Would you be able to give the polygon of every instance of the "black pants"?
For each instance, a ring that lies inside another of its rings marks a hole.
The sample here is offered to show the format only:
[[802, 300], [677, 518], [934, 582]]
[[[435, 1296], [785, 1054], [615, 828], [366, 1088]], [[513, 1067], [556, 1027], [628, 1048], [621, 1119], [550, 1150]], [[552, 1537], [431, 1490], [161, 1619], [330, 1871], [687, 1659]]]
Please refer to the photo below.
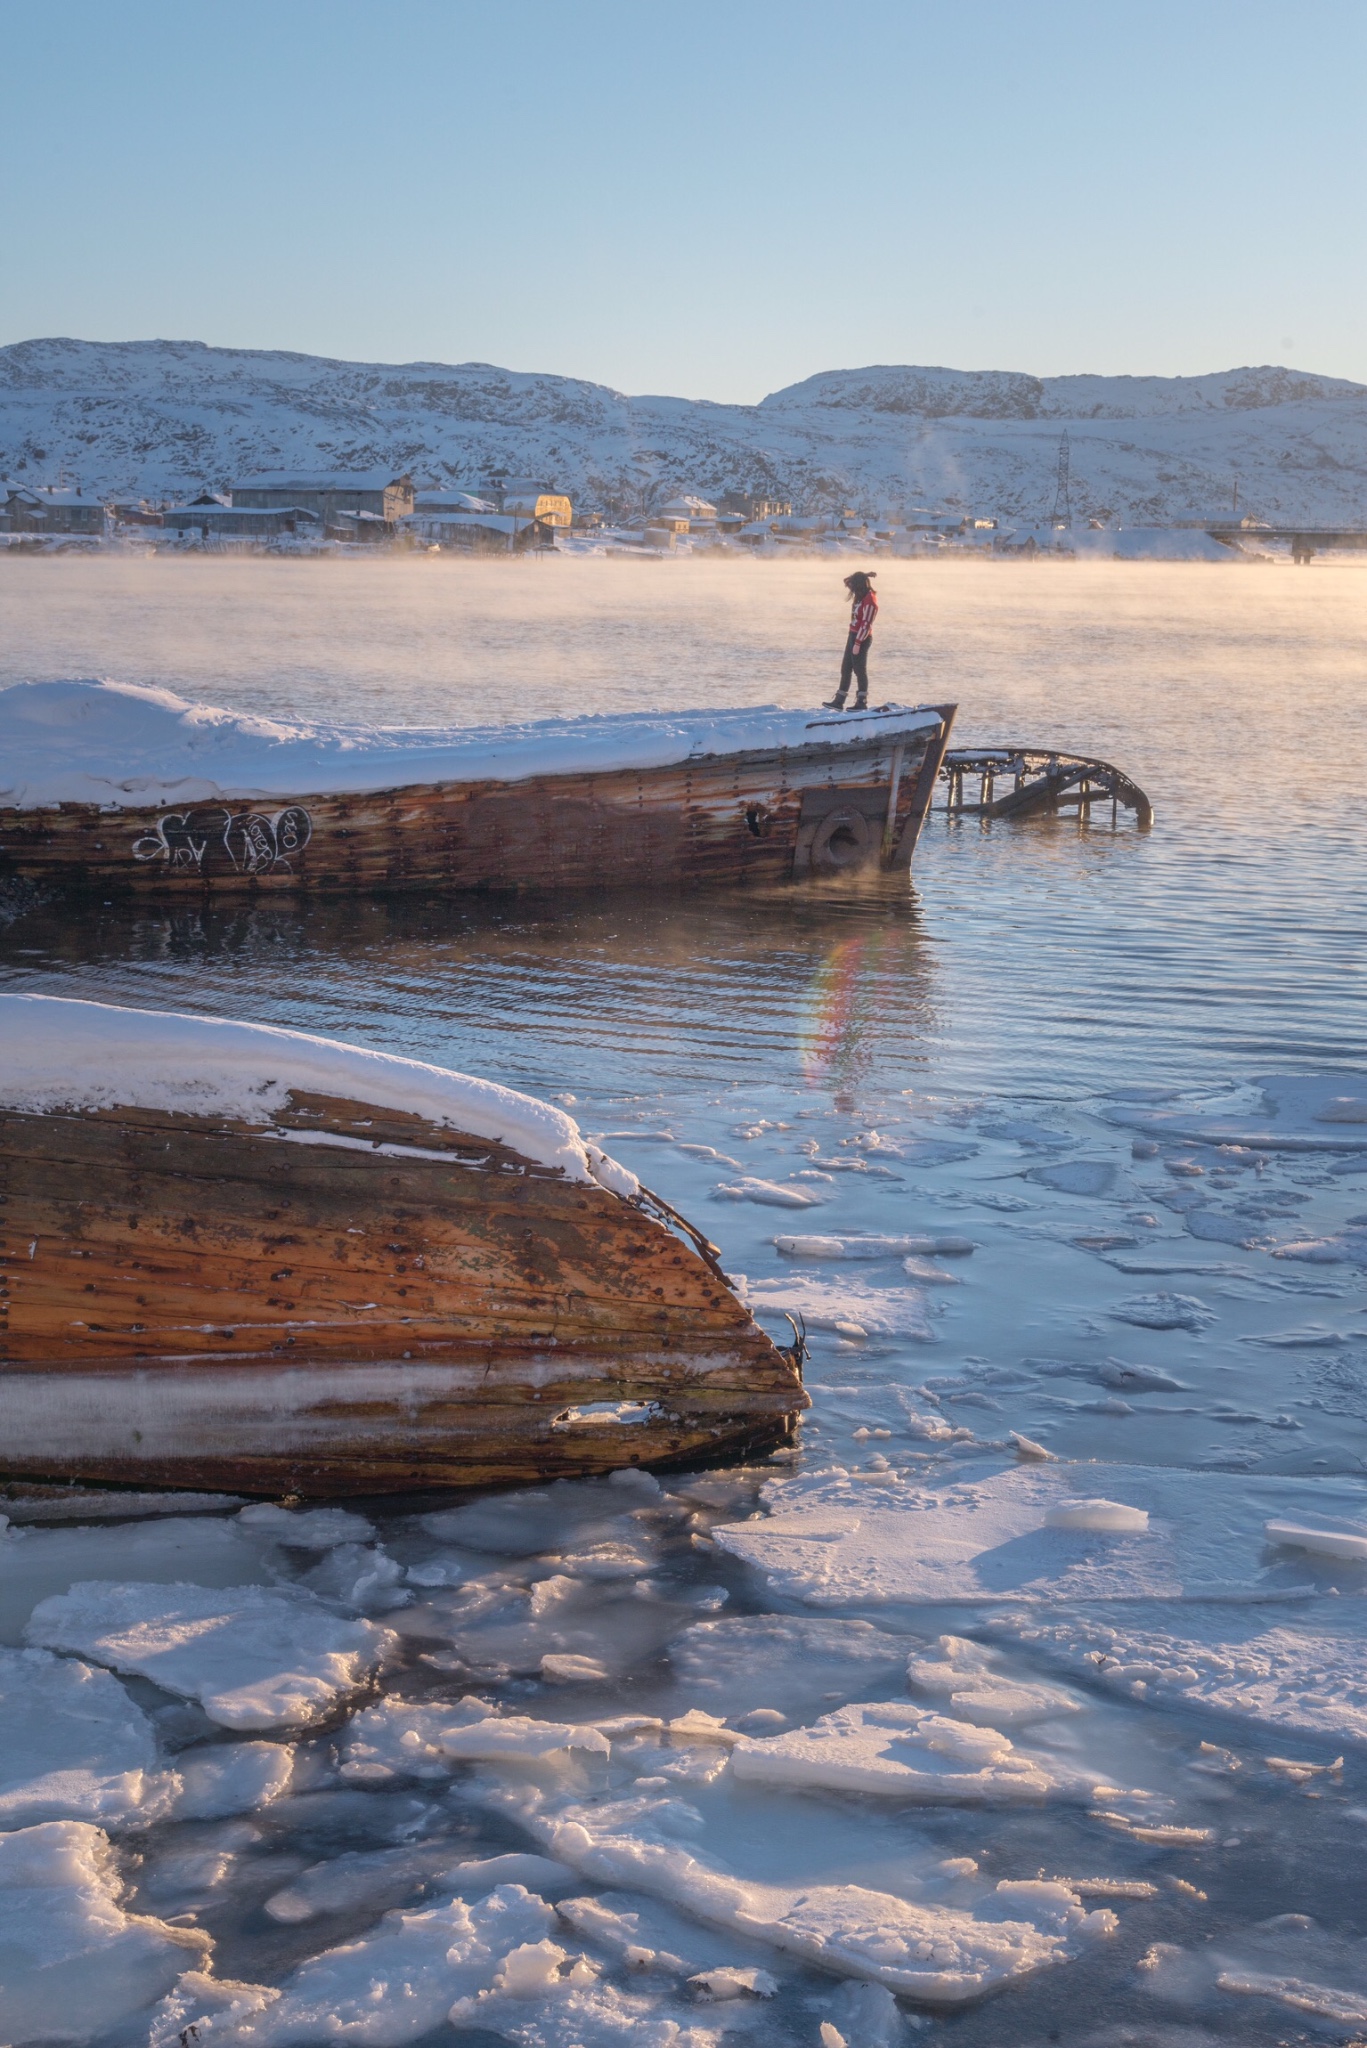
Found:
[[853, 677], [858, 685], [854, 709], [865, 708], [867, 704], [868, 685], [867, 666], [871, 640], [871, 635], [857, 646], [852, 633], [848, 639], [842, 662], [839, 687], [834, 701], [842, 709]]

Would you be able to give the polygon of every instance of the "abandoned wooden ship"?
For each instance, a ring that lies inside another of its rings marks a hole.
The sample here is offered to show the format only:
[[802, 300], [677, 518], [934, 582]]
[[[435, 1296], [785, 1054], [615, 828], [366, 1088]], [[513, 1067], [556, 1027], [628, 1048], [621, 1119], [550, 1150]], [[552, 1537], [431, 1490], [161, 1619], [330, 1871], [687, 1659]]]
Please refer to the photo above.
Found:
[[765, 1451], [787, 1439], [804, 1407], [800, 1344], [780, 1351], [737, 1299], [710, 1244], [550, 1105], [446, 1070], [272, 1027], [11, 994], [0, 998], [0, 1241], [6, 1287], [0, 1319], [0, 1477], [274, 1494], [334, 1495], [514, 1484], [623, 1468], [696, 1464]]
[[85, 681], [15, 685], [0, 693], [0, 879], [116, 898], [125, 895], [497, 891], [779, 883], [909, 866], [952, 726], [954, 707], [883, 707], [856, 714], [766, 708], [597, 716], [504, 727], [434, 731], [288, 726], [187, 702], [165, 691]]

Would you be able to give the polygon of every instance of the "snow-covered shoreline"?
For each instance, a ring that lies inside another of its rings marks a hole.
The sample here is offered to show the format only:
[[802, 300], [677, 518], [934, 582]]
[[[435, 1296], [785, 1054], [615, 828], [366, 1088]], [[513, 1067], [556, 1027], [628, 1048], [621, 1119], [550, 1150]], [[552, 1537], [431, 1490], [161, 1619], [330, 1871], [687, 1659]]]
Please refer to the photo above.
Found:
[[63, 467], [89, 492], [189, 496], [263, 469], [326, 470], [394, 465], [462, 486], [496, 470], [539, 475], [550, 469], [577, 506], [639, 503], [643, 461], [661, 491], [735, 488], [813, 506], [856, 503], [865, 511], [912, 503], [1036, 523], [1051, 513], [1060, 431], [1071, 435], [1074, 510], [1138, 525], [1211, 514], [1230, 505], [1232, 478], [1240, 477], [1240, 503], [1265, 517], [1327, 525], [1358, 522], [1367, 473], [1367, 389], [1346, 380], [1268, 364], [1191, 377], [1062, 376], [896, 365], [829, 370], [746, 405], [625, 394], [587, 379], [510, 371], [488, 363], [382, 365], [181, 341], [98, 342], [43, 337], [0, 348], [0, 448], [44, 450], [42, 482]]

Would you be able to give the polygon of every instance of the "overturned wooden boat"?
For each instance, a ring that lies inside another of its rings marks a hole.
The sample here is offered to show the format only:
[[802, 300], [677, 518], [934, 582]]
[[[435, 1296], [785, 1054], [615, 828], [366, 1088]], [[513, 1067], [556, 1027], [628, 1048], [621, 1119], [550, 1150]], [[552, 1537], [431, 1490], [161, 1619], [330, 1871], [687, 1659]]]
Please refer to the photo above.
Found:
[[856, 714], [762, 708], [633, 714], [443, 731], [285, 725], [186, 702], [164, 691], [86, 681], [14, 685], [0, 693], [0, 880], [116, 897], [120, 895], [500, 891], [773, 883], [909, 867], [953, 721], [954, 707], [882, 707]]
[[0, 996], [0, 1232], [6, 1288], [0, 1319], [0, 1478], [328, 1496], [511, 1484], [624, 1468], [686, 1466], [766, 1452], [788, 1439], [803, 1408], [800, 1346], [780, 1351], [736, 1298], [709, 1243], [550, 1105], [446, 1070], [270, 1027], [33, 996]]

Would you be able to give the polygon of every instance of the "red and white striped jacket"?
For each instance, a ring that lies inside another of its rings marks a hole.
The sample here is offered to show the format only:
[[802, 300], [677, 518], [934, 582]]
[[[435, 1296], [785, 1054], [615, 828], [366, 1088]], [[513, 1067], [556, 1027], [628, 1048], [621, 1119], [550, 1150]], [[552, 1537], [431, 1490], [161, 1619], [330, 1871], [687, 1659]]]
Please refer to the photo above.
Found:
[[856, 645], [860, 645], [871, 636], [878, 605], [876, 593], [871, 589], [855, 600], [852, 612], [850, 631]]

